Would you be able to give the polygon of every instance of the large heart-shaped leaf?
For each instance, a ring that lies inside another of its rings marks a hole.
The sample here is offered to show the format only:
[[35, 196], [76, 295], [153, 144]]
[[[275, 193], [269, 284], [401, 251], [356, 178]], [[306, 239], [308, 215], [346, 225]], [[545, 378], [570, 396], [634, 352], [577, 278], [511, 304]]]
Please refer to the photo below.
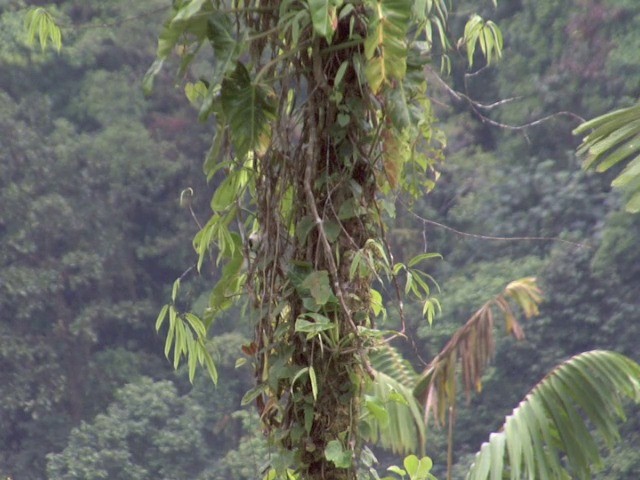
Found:
[[252, 82], [248, 71], [242, 63], [238, 62], [235, 70], [222, 82], [221, 97], [223, 110], [229, 125], [232, 142], [235, 149], [236, 156], [240, 158], [245, 157], [248, 152], [252, 150], [263, 154], [269, 146], [271, 135], [271, 122], [275, 117], [275, 108], [271, 93], [266, 87]]
[[334, 4], [331, 0], [309, 0], [308, 3], [314, 32], [324, 38], [330, 43], [333, 35], [337, 27], [337, 23], [336, 8]]

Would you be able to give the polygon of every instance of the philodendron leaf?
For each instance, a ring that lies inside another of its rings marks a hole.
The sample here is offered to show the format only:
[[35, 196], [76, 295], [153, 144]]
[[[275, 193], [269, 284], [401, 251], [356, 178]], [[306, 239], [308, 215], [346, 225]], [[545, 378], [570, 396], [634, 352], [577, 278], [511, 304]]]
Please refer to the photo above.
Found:
[[349, 468], [351, 465], [351, 453], [349, 450], [345, 450], [339, 440], [331, 440], [327, 445], [324, 450], [325, 458], [329, 461], [333, 462], [338, 468]]
[[330, 43], [333, 35], [337, 27], [337, 22], [336, 7], [333, 1], [329, 0], [309, 0], [308, 3], [314, 32], [324, 38]]
[[301, 285], [301, 287], [308, 289], [310, 293], [317, 305], [321, 306], [326, 304], [332, 296], [332, 292], [329, 279], [328, 272], [325, 270], [310, 273], [304, 280]]
[[238, 62], [235, 70], [222, 82], [221, 96], [223, 112], [228, 121], [232, 142], [235, 148], [236, 157], [243, 158], [252, 150], [260, 154], [264, 153], [270, 144], [271, 134], [271, 122], [275, 117], [275, 107], [272, 96], [272, 92], [262, 85], [253, 83], [248, 71], [242, 63]]

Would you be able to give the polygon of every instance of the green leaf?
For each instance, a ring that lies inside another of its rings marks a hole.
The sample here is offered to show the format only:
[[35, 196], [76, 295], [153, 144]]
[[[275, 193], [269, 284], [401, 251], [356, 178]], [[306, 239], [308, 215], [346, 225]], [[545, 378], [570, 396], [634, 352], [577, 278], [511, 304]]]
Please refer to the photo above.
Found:
[[600, 173], [623, 161], [630, 159], [629, 163], [618, 177], [612, 182], [612, 186], [626, 189], [631, 196], [625, 208], [631, 212], [640, 212], [640, 169], [637, 165], [640, 159], [640, 103], [632, 107], [617, 110], [595, 118], [582, 124], [574, 130], [573, 134], [580, 134], [593, 129], [583, 140], [577, 151], [578, 155], [586, 157], [582, 167], [586, 169], [595, 168]]
[[528, 478], [550, 479], [569, 478], [569, 473], [559, 459], [565, 454], [573, 474], [578, 478], [590, 478], [592, 471], [601, 465], [601, 458], [592, 433], [587, 426], [591, 423], [608, 443], [619, 438], [615, 421], [624, 414], [621, 409], [621, 396], [627, 396], [636, 402], [640, 401], [640, 365], [619, 354], [603, 351], [592, 351], [575, 356], [547, 375], [526, 397], [507, 419], [501, 433], [491, 435], [489, 442], [483, 445], [466, 477], [470, 480], [503, 479], [505, 446], [507, 450], [512, 479], [520, 478], [519, 473], [525, 470]]
[[234, 163], [230, 161], [220, 161], [221, 152], [226, 139], [226, 127], [221, 125], [216, 129], [216, 133], [210, 149], [203, 165], [203, 173], [206, 175], [207, 181], [210, 181], [217, 172], [222, 169], [231, 167]]
[[[640, 178], [640, 157], [638, 157], [628, 164], [623, 171], [617, 178], [612, 181], [612, 186], [617, 187], [624, 187], [634, 182]], [[640, 151], [640, 146], [638, 148]]]
[[204, 364], [210, 377], [214, 384], [217, 384], [218, 378], [218, 373], [214, 362], [210, 354], [206, 349], [204, 345], [199, 346], [203, 351]]
[[190, 103], [198, 109], [207, 93], [207, 88], [204, 82], [199, 81], [194, 83], [188, 81], [185, 85], [185, 94]]
[[293, 389], [297, 380], [301, 377], [309, 372], [309, 367], [304, 367], [297, 371], [297, 372], [293, 377], [291, 380], [291, 389], [293, 392]]
[[301, 284], [302, 288], [308, 289], [311, 295], [318, 306], [322, 306], [326, 304], [333, 295], [332, 294], [328, 272], [324, 270], [310, 273], [303, 281]]
[[352, 462], [351, 459], [351, 451], [343, 449], [341, 442], [337, 440], [331, 440], [327, 445], [324, 450], [325, 458], [329, 461], [333, 462], [338, 468], [349, 468]]
[[171, 23], [175, 23], [191, 19], [194, 15], [198, 14], [202, 8], [209, 0], [190, 0], [183, 6], [180, 9], [174, 17]]
[[42, 50], [45, 51], [50, 40], [58, 52], [60, 51], [62, 46], [60, 29], [51, 15], [47, 10], [41, 7], [29, 9], [25, 16], [25, 27], [27, 31], [27, 41], [31, 46], [35, 41], [36, 33]]
[[640, 213], [640, 190], [632, 195], [630, 199], [625, 206], [626, 211], [630, 213]]
[[491, 64], [493, 57], [501, 58], [503, 46], [503, 38], [500, 30], [494, 22], [490, 21], [485, 21], [478, 14], [473, 14], [466, 23], [462, 42], [466, 45], [469, 67], [473, 67], [473, 60], [477, 44], [479, 45], [487, 61], [487, 64]]
[[335, 75], [334, 80], [334, 88], [338, 88], [342, 81], [350, 62], [346, 60], [341, 63], [341, 64], [338, 70]]
[[375, 380], [369, 384], [366, 391], [367, 399], [376, 402], [384, 407], [388, 420], [381, 424], [374, 415], [368, 416], [369, 431], [365, 438], [373, 442], [377, 442], [383, 447], [398, 453], [406, 453], [423, 452], [426, 441], [426, 426], [424, 422], [424, 413], [412, 391], [417, 376], [410, 363], [388, 344], [383, 344], [371, 352], [370, 361], [375, 374]]
[[342, 127], [346, 127], [350, 122], [351, 118], [349, 114], [341, 113], [337, 115], [337, 121], [341, 128]]
[[272, 93], [263, 86], [252, 83], [249, 73], [242, 63], [238, 62], [235, 70], [222, 82], [221, 99], [224, 113], [227, 118], [233, 144], [238, 158], [244, 158], [248, 152], [255, 150], [259, 154], [264, 153], [270, 144], [271, 134], [271, 122], [275, 117], [275, 107]]
[[337, 26], [336, 8], [331, 0], [308, 0], [308, 3], [314, 32], [318, 35], [326, 39], [330, 43], [334, 32]]
[[387, 467], [387, 470], [400, 476], [403, 477], [408, 473], [403, 469], [395, 465], [394, 465]]
[[378, 291], [374, 289], [370, 289], [370, 302], [371, 308], [373, 312], [376, 317], [382, 313], [384, 309], [382, 295]]
[[188, 364], [188, 375], [190, 383], [193, 383], [198, 363], [198, 353], [195, 347], [195, 343], [190, 335], [185, 338], [187, 338]]
[[220, 212], [227, 209], [234, 204], [234, 202], [241, 192], [237, 177], [239, 173], [237, 169], [228, 174], [215, 190], [210, 204], [211, 208], [214, 212]]
[[169, 328], [167, 333], [167, 337], [165, 341], [165, 345], [164, 350], [165, 357], [169, 358], [169, 354], [173, 345], [174, 338], [176, 329], [176, 323], [177, 313], [174, 307], [171, 304], [169, 307]]
[[301, 218], [298, 222], [296, 229], [296, 234], [298, 241], [302, 244], [304, 244], [309, 234], [313, 229], [316, 225], [315, 221], [313, 217], [308, 215]]
[[149, 95], [152, 93], [154, 81], [156, 76], [161, 70], [164, 63], [164, 58], [159, 58], [154, 61], [145, 74], [143, 78], [142, 85], [144, 95]]
[[326, 317], [322, 315], [311, 312], [308, 312], [303, 315], [314, 319], [316, 321], [308, 321], [301, 317], [296, 320], [295, 327], [295, 332], [307, 333], [307, 338], [310, 338], [322, 332], [335, 328], [335, 324]]
[[404, 458], [403, 465], [408, 475], [412, 478], [416, 475], [418, 468], [419, 464], [419, 460], [416, 455], [410, 455]]
[[208, 16], [208, 27], [207, 36], [214, 50], [215, 62], [215, 67], [213, 76], [211, 77], [209, 90], [211, 95], [217, 95], [218, 89], [224, 77], [231, 72], [246, 43], [245, 38], [236, 39], [234, 36], [234, 29], [233, 24], [228, 15], [215, 11]]
[[435, 259], [442, 259], [442, 255], [435, 253], [424, 253], [416, 256], [411, 259], [408, 263], [408, 267], [410, 268], [421, 262], [425, 260], [437, 258]]
[[171, 300], [174, 302], [176, 301], [177, 297], [180, 287], [180, 280], [179, 278], [175, 280], [173, 284], [171, 296]]
[[192, 313], [186, 313], [184, 316], [187, 321], [192, 329], [196, 333], [197, 338], [204, 339], [206, 338], [206, 328], [204, 324], [201, 319]]
[[372, 17], [369, 21], [370, 25], [368, 36], [365, 40], [365, 56], [366, 60], [365, 75], [373, 93], [377, 93], [383, 84], [396, 80], [401, 80], [405, 77], [407, 53], [406, 37], [408, 29], [412, 2], [405, 0], [378, 0], [367, 2], [371, 5]]
[[165, 318], [166, 318], [167, 312], [168, 314], [169, 305], [164, 305], [158, 315], [155, 325], [156, 331], [159, 331]]
[[263, 384], [255, 387], [246, 392], [241, 401], [241, 406], [245, 406], [249, 404], [266, 391], [267, 386]]
[[427, 479], [431, 479], [435, 480], [435, 478], [429, 473], [433, 467], [433, 462], [430, 457], [424, 456], [420, 460], [417, 472], [416, 473], [416, 480]]
[[309, 374], [312, 390], [312, 392], [314, 400], [317, 400], [318, 396], [318, 388], [317, 379], [314, 367], [310, 365], [309, 370]]
[[388, 427], [389, 421], [389, 415], [384, 406], [379, 400], [374, 397], [371, 399], [366, 401], [365, 406], [367, 410], [376, 420], [382, 428]]

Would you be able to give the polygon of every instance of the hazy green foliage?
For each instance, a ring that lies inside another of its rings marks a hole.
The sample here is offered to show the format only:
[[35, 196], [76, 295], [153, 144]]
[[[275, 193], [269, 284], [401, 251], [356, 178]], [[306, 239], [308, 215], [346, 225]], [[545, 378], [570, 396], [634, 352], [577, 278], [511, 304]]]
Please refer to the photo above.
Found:
[[[234, 310], [216, 319], [216, 332], [241, 328], [243, 335], [224, 336], [211, 351], [223, 380], [216, 391], [197, 378], [192, 392], [184, 373], [179, 379], [169, 374], [153, 323], [174, 279], [192, 262], [187, 244], [197, 227], [177, 202], [182, 190], [191, 186], [196, 193], [187, 199], [202, 220], [207, 215], [210, 190], [198, 179], [211, 128], [197, 125], [171, 75], [179, 67], [166, 58], [169, 73], [156, 76], [156, 95], [145, 102], [141, 94], [141, 77], [152, 59], [157, 30], [168, 9], [166, 1], [87, 3], [67, 0], [51, 11], [62, 26], [62, 52], [28, 48], [21, 0], [0, 5], [0, 281], [0, 386], [0, 424], [0, 477], [44, 479], [47, 453], [51, 463], [85, 447], [90, 454], [76, 467], [91, 471], [100, 426], [132, 433], [137, 422], [110, 414], [117, 404], [124, 410], [138, 401], [122, 391], [146, 398], [162, 412], [168, 403], [189, 422], [198, 417], [206, 423], [206, 432], [187, 434], [210, 455], [204, 459], [192, 451], [202, 478], [256, 478], [270, 451], [251, 415], [235, 412], [249, 383], [247, 371], [232, 368], [248, 341], [247, 319]], [[408, 302], [404, 310], [409, 331], [418, 331], [417, 352], [428, 362], [484, 297], [497, 293], [510, 278], [537, 274], [546, 297], [540, 317], [525, 323], [526, 341], [498, 340], [495, 361], [483, 379], [483, 392], [460, 404], [455, 435], [456, 476], [462, 478], [476, 451], [524, 395], [553, 365], [580, 351], [593, 348], [616, 349], [638, 360], [638, 218], [619, 213], [621, 200], [607, 188], [617, 171], [600, 176], [580, 173], [571, 131], [578, 123], [565, 116], [526, 130], [526, 136], [488, 127], [463, 100], [438, 113], [448, 137], [448, 159], [435, 191], [411, 204], [414, 212], [462, 231], [496, 236], [559, 237], [586, 245], [582, 247], [548, 240], [501, 241], [467, 237], [415, 219], [399, 204], [395, 227], [388, 232], [396, 262], [405, 262], [422, 251], [439, 251], [445, 260], [428, 263], [442, 290], [443, 315], [429, 328], [419, 305]], [[586, 118], [633, 105], [638, 93], [638, 3], [632, 0], [523, 2], [501, 2], [493, 18], [504, 32], [504, 53], [496, 67], [467, 78], [484, 64], [474, 51], [474, 71], [468, 70], [467, 50], [451, 56], [451, 85], [486, 103], [516, 96], [518, 100], [482, 112], [494, 119], [517, 125], [565, 109]], [[640, 474], [637, 458], [637, 410], [633, 410], [621, 434], [626, 443], [613, 449], [598, 479], [635, 480]], [[200, 294], [220, 272], [205, 266], [203, 279], [184, 287], [180, 307], [203, 312], [208, 300]], [[435, 461], [432, 473], [443, 477], [445, 442], [442, 431], [430, 428], [426, 448]], [[166, 463], [159, 446], [123, 478], [133, 478]], [[388, 319], [385, 327], [399, 328], [392, 292], [380, 288]], [[182, 430], [172, 424], [161, 447], [174, 453], [184, 446], [174, 435]], [[125, 436], [115, 436], [122, 466], [135, 456]], [[128, 404], [113, 402], [115, 391], [142, 374], [155, 379], [120, 391]], [[235, 48], [219, 36], [215, 47], [234, 68]], [[426, 25], [437, 48], [441, 44], [438, 15]], [[194, 85], [209, 66], [205, 59], [185, 77]], [[324, 36], [328, 20], [314, 12], [313, 27]], [[410, 342], [395, 343], [419, 366]], [[402, 465], [402, 461], [376, 451], [383, 463]], [[154, 412], [139, 404], [139, 411], [152, 417]], [[219, 174], [212, 176], [212, 187], [219, 185]], [[178, 389], [161, 382], [169, 377]], [[196, 95], [198, 107], [207, 105]]]
[[189, 398], [179, 398], [174, 383], [167, 381], [154, 382], [147, 377], [121, 388], [116, 394], [114, 401], [104, 413], [98, 415], [91, 424], [82, 424], [71, 432], [68, 445], [62, 453], [49, 456], [47, 471], [49, 477], [62, 479], [99, 478], [122, 480], [129, 479], [143, 480], [155, 478], [196, 478], [210, 457], [207, 451], [203, 429], [205, 414], [204, 407]]

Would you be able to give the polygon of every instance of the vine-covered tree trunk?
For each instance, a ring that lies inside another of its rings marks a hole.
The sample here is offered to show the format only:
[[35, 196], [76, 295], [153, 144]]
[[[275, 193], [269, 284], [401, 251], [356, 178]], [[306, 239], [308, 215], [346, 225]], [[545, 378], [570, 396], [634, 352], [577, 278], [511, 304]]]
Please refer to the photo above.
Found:
[[[303, 478], [355, 479], [354, 454], [358, 449], [358, 426], [361, 415], [360, 395], [366, 370], [367, 346], [358, 329], [369, 326], [369, 292], [372, 274], [350, 275], [350, 265], [356, 253], [365, 247], [367, 240], [377, 237], [373, 214], [376, 185], [372, 159], [365, 153], [371, 151], [371, 137], [363, 134], [363, 121], [339, 112], [343, 101], [363, 112], [367, 112], [368, 89], [359, 84], [354, 68], [349, 61], [361, 47], [344, 47], [326, 53], [327, 43], [314, 37], [310, 28], [300, 42], [313, 44], [313, 48], [299, 57], [301, 74], [290, 87], [304, 103], [296, 118], [281, 115], [273, 134], [273, 142], [265, 154], [258, 157], [256, 200], [258, 208], [260, 246], [253, 266], [257, 273], [253, 288], [261, 314], [256, 334], [257, 350], [256, 378], [264, 387], [259, 403], [262, 419], [284, 448], [296, 452], [296, 463], [303, 466]], [[337, 69], [344, 65], [341, 89], [334, 88]], [[348, 33], [350, 16], [338, 28], [337, 34]], [[348, 39], [337, 37], [332, 45], [339, 46]], [[332, 446], [339, 452], [338, 459], [330, 454]], [[344, 96], [341, 102], [336, 102], [338, 93]]]
[[[393, 264], [385, 242], [381, 198], [397, 189], [418, 195], [434, 183], [428, 180], [441, 151], [431, 146], [435, 135], [423, 68], [430, 60], [432, 42], [417, 40], [434, 29], [443, 35], [447, 9], [442, 1], [416, 5], [409, 0], [317, 1], [202, 2], [197, 0], [179, 3], [160, 36], [157, 59], [144, 82], [148, 88], [164, 61], [177, 45], [183, 56], [183, 71], [205, 41], [213, 46], [215, 69], [207, 80], [185, 85], [188, 98], [200, 108], [201, 119], [216, 116], [216, 137], [204, 167], [208, 179], [225, 172], [211, 201], [213, 215], [193, 241], [201, 264], [214, 244], [218, 250], [218, 262], [225, 262], [204, 319], [176, 311], [177, 280], [171, 302], [159, 315], [158, 329], [166, 316], [170, 318], [166, 352], [174, 351], [174, 364], [187, 355], [191, 376], [198, 362], [205, 363], [215, 379], [215, 368], [204, 348], [206, 329], [216, 313], [229, 307], [235, 299], [247, 292], [256, 317], [255, 339], [243, 349], [253, 364], [257, 386], [245, 395], [244, 403], [256, 403], [264, 426], [281, 449], [271, 462], [280, 474], [291, 468], [304, 479], [355, 479], [359, 459], [363, 388], [373, 375], [368, 363], [368, 349], [381, 338], [373, 321], [381, 311], [381, 294], [372, 289], [372, 280], [381, 274], [392, 280], [402, 270], [412, 279], [406, 288], [424, 300], [430, 294], [426, 276], [409, 265]], [[492, 32], [486, 33], [484, 48], [500, 50], [491, 42]], [[477, 22], [476, 37], [483, 32], [484, 23]], [[393, 215], [392, 201], [386, 203], [387, 214]], [[408, 35], [412, 28], [425, 34]]]

